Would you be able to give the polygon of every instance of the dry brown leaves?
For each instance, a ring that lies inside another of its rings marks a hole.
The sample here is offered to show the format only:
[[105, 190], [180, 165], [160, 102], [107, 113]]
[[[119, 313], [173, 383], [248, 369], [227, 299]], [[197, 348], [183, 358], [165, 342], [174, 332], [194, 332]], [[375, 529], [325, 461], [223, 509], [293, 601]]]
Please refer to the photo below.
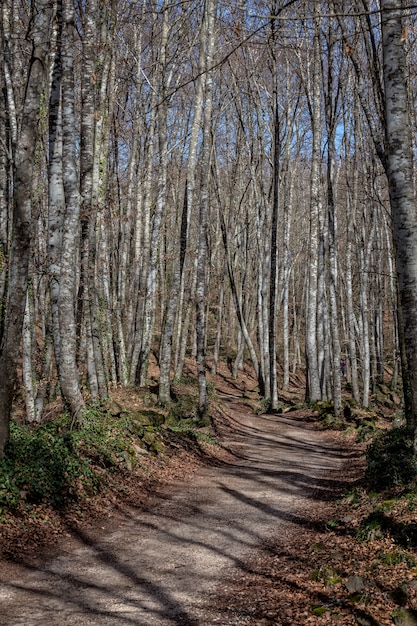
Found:
[[[349, 496], [333, 502], [314, 502], [308, 511], [303, 511], [299, 523], [288, 523], [284, 534], [277, 528], [277, 535], [248, 561], [245, 574], [236, 573], [218, 589], [216, 595], [208, 600], [208, 605], [221, 612], [223, 625], [236, 624], [250, 626], [288, 626], [313, 624], [319, 626], [331, 624], [375, 626], [393, 625], [392, 615], [402, 606], [417, 610], [417, 555], [415, 546], [399, 545], [389, 533], [382, 533], [365, 525], [364, 540], [358, 539], [358, 531], [371, 512], [378, 506], [383, 508], [387, 493], [374, 500], [357, 488], [355, 497]], [[389, 518], [399, 525], [406, 526], [415, 522], [414, 503], [404, 499], [387, 501]], [[359, 468], [350, 468], [356, 474]], [[209, 623], [219, 623], [217, 619]], [[330, 434], [334, 438], [340, 435]]]
[[[332, 502], [311, 501], [309, 511], [303, 511], [299, 522], [288, 522], [267, 545], [262, 546], [247, 563], [244, 571], [237, 572], [222, 583], [207, 601], [207, 624], [251, 626], [357, 625], [392, 625], [392, 615], [401, 603], [417, 610], [417, 556], [415, 547], [399, 546], [389, 534], [370, 536], [364, 541], [358, 541], [357, 531], [376, 504], [368, 497], [350, 498]], [[88, 528], [90, 534], [106, 532], [117, 524], [118, 515], [125, 507], [146, 508], [164, 491], [168, 492], [174, 482], [186, 480], [203, 464], [215, 462], [227, 453], [217, 446], [206, 445], [203, 455], [199, 449], [174, 444], [171, 454], [145, 458], [140, 467], [120, 475], [106, 493], [59, 513], [41, 505], [28, 512], [23, 508], [5, 524], [0, 525], [0, 551], [7, 560], [16, 559], [24, 552], [26, 561], [31, 553], [34, 559], [53, 555], [75, 528]], [[412, 502], [392, 500], [387, 514], [403, 525], [414, 523], [415, 515]], [[344, 477], [347, 484], [357, 478], [361, 468], [351, 467]], [[352, 439], [344, 438], [344, 446], [354, 446]], [[397, 591], [407, 585], [406, 599]], [[335, 433], [326, 433], [327, 438], [340, 438]], [[349, 590], [347, 586], [358, 587], [357, 591]], [[381, 496], [380, 501], [389, 497]]]

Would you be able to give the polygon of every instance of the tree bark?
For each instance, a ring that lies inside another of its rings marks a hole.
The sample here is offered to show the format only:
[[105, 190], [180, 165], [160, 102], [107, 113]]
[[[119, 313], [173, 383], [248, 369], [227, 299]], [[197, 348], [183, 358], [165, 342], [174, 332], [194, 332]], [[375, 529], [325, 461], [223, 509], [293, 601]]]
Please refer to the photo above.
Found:
[[[204, 71], [206, 61], [207, 29], [204, 21], [201, 26], [197, 84], [193, 110], [193, 118], [188, 148], [187, 171], [182, 212], [179, 252], [179, 258], [176, 264], [161, 340], [160, 355], [160, 371], [159, 400], [164, 403], [170, 399], [170, 381], [171, 359], [174, 330], [175, 315], [178, 311], [178, 323], [177, 354], [180, 349], [180, 343], [182, 320], [182, 306], [184, 298], [184, 287], [185, 265], [188, 243], [190, 216], [193, 209], [196, 172], [197, 151], [203, 111], [203, 97], [206, 75]], [[175, 366], [179, 358], [175, 358]]]
[[9, 425], [16, 375], [16, 369], [21, 341], [27, 289], [28, 268], [31, 238], [31, 200], [33, 169], [33, 157], [36, 145], [37, 123], [39, 115], [41, 95], [44, 88], [46, 73], [46, 60], [49, 48], [52, 5], [50, 0], [33, 0], [32, 5], [32, 28], [29, 36], [32, 44], [32, 50], [27, 72], [27, 78], [21, 125], [16, 147], [13, 203], [13, 238], [9, 263], [8, 292], [0, 344], [0, 379], [3, 383], [0, 387], [0, 459], [4, 456], [5, 445], [9, 436]]
[[74, 39], [73, 34], [74, 25], [72, 5], [69, 0], [59, 0], [57, 10], [57, 38], [50, 101], [49, 130], [49, 234], [50, 286], [52, 313], [52, 321], [55, 357], [63, 400], [69, 409], [75, 424], [80, 418], [85, 404], [81, 392], [76, 361], [76, 333], [75, 300], [76, 268], [80, 207], [74, 131], [75, 122], [73, 50]]
[[337, 120], [337, 111], [339, 91], [335, 89], [333, 71], [335, 42], [333, 36], [330, 21], [327, 36], [328, 53], [327, 72], [327, 86], [325, 98], [325, 113], [327, 133], [327, 215], [328, 243], [329, 280], [330, 322], [332, 353], [331, 363], [332, 367], [332, 398], [336, 417], [340, 415], [342, 406], [341, 371], [341, 352], [339, 330], [339, 308], [337, 299], [338, 283], [338, 265], [337, 232], [334, 175], [336, 156], [335, 140]]
[[[277, 258], [278, 254], [277, 247], [279, 199], [280, 169], [280, 152], [281, 148], [280, 135], [280, 127], [278, 105], [279, 107], [277, 88], [275, 83], [274, 94], [274, 111], [273, 115], [274, 119], [273, 123], [274, 127], [273, 162], [273, 189], [272, 200], [270, 264], [269, 305], [268, 333], [269, 341], [269, 394], [271, 410], [276, 411], [278, 404], [277, 366], [276, 347], [277, 289]], [[273, 68], [277, 71], [277, 67]]]
[[158, 279], [157, 265], [161, 239], [161, 229], [166, 200], [167, 186], [167, 155], [168, 151], [167, 136], [167, 120], [168, 110], [167, 89], [169, 85], [169, 74], [167, 70], [168, 40], [168, 26], [169, 10], [166, 0], [161, 9], [163, 21], [158, 66], [157, 84], [159, 85], [158, 94], [160, 101], [157, 108], [159, 156], [157, 200], [151, 223], [149, 263], [147, 272], [145, 298], [143, 312], [141, 344], [135, 378], [136, 384], [141, 387], [145, 387], [149, 364], [149, 358], [154, 331], [156, 298]]
[[74, 61], [73, 57], [74, 43], [74, 12], [72, 0], [64, 0], [62, 50], [62, 88], [63, 152], [65, 156], [62, 170], [65, 200], [65, 217], [62, 240], [61, 270], [59, 300], [59, 323], [61, 340], [60, 351], [60, 383], [64, 398], [70, 409], [74, 422], [80, 421], [84, 407], [84, 402], [81, 391], [76, 359], [77, 351], [76, 304], [76, 292], [77, 258], [80, 224], [80, 200], [78, 184], [78, 171], [76, 161], [76, 149], [74, 131], [76, 125], [75, 110]]
[[202, 174], [201, 179], [199, 209], [199, 226], [197, 260], [196, 307], [197, 370], [198, 374], [199, 400], [199, 417], [204, 418], [208, 411], [208, 395], [206, 375], [206, 308], [207, 286], [207, 267], [208, 253], [207, 244], [209, 209], [209, 186], [211, 166], [212, 130], [213, 82], [213, 78], [210, 70], [213, 60], [215, 33], [216, 0], [206, 0], [205, 7], [205, 19], [207, 23], [207, 37], [205, 67], [207, 72], [204, 91], [205, 97], [205, 102], [203, 120], [203, 139], [201, 161]]
[[399, 288], [406, 362], [402, 364], [405, 392], [405, 409], [408, 427], [415, 433], [417, 425], [417, 215], [413, 185], [413, 155], [410, 128], [409, 107], [406, 78], [406, 57], [404, 47], [402, 11], [402, 0], [381, 0], [381, 14], [383, 61], [383, 73], [385, 92], [386, 133], [387, 155], [387, 173], [393, 223], [394, 242]]
[[306, 345], [307, 379], [306, 398], [310, 403], [321, 399], [321, 393], [318, 354], [317, 328], [318, 322], [318, 268], [319, 246], [319, 219], [322, 209], [321, 192], [321, 151], [322, 129], [320, 76], [320, 48], [319, 43], [320, 21], [318, 14], [318, 3], [315, 4], [313, 52], [312, 89], [312, 132], [313, 138], [311, 172], [310, 222], [308, 268], [308, 286], [306, 306]]

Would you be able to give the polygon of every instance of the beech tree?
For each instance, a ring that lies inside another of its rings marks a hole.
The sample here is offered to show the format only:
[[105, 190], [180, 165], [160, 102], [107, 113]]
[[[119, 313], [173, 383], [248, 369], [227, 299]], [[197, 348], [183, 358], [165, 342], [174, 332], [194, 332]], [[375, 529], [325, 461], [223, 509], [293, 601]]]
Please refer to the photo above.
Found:
[[408, 425], [414, 434], [414, 444], [417, 451], [417, 440], [415, 436], [417, 428], [417, 215], [413, 182], [413, 154], [411, 137], [408, 94], [406, 78], [407, 68], [404, 46], [406, 37], [404, 33], [403, 4], [401, 0], [381, 0], [381, 18], [383, 61], [383, 73], [385, 92], [385, 111], [387, 154], [386, 165], [393, 225], [393, 232], [401, 309], [401, 328], [405, 349], [406, 362], [402, 363], [403, 371], [405, 406]]
[[306, 396], [307, 400], [312, 402], [322, 399], [322, 393], [320, 383], [320, 366], [318, 354], [319, 347], [318, 342], [318, 310], [319, 304], [318, 297], [320, 232], [319, 227], [320, 215], [322, 211], [321, 164], [322, 122], [322, 108], [320, 82], [320, 33], [321, 23], [319, 11], [319, 4], [314, 2], [314, 28], [311, 75], [311, 100], [309, 104], [312, 127], [312, 143], [310, 193], [309, 242], [308, 277], [308, 294], [306, 304], [306, 355], [307, 369]]
[[57, 9], [57, 36], [50, 104], [49, 153], [49, 195], [50, 269], [52, 318], [55, 355], [62, 395], [75, 421], [80, 420], [84, 402], [81, 392], [76, 361], [75, 283], [79, 225], [80, 202], [74, 131], [75, 119], [74, 71], [73, 64], [74, 36], [74, 12], [71, 0], [58, 0]]
[[[417, 81], [405, 54], [411, 38], [404, 28], [404, 3], [385, 0], [379, 12], [369, 12], [367, 2], [271, 2], [227, 3], [222, 0], [188, 3], [60, 0], [33, 3], [8, 0], [1, 5], [2, 52], [0, 62], [0, 245], [1, 351], [4, 369], [21, 356], [28, 419], [40, 420], [42, 403], [57, 389], [77, 420], [88, 399], [106, 399], [110, 384], [145, 385], [151, 359], [159, 369], [159, 401], [171, 402], [171, 379], [182, 374], [186, 356], [194, 359], [199, 378], [201, 415], [207, 411], [207, 370], [217, 371], [221, 359], [229, 359], [231, 375], [236, 377], [247, 359], [253, 366], [261, 394], [277, 407], [279, 385], [290, 389], [293, 377], [307, 377], [307, 400], [330, 399], [340, 412], [342, 387], [365, 406], [391, 366], [395, 381], [399, 349], [411, 346], [413, 319], [407, 309], [414, 289], [412, 249], [405, 252], [404, 238], [413, 201], [411, 140], [403, 129], [416, 123], [409, 111], [415, 104]], [[28, 32], [45, 64], [28, 66], [21, 44], [25, 26], [39, 23], [52, 47], [34, 40], [37, 26]], [[397, 311], [391, 224], [385, 212], [391, 202], [402, 305]], [[411, 351], [403, 365], [403, 374], [409, 373], [409, 415], [413, 415], [412, 391], [414, 366]], [[340, 359], [347, 358], [346, 380], [341, 377]], [[31, 146], [23, 163], [22, 142]], [[10, 404], [14, 388], [9, 386], [6, 404]], [[393, 113], [394, 92], [400, 107]], [[396, 317], [405, 319], [400, 333]], [[403, 187], [398, 172], [407, 173]]]
[[0, 345], [0, 379], [3, 383], [0, 387], [0, 457], [4, 456], [4, 448], [9, 436], [9, 426], [16, 376], [16, 369], [21, 341], [27, 289], [28, 269], [32, 228], [32, 183], [34, 155], [37, 137], [37, 124], [41, 103], [41, 97], [45, 84], [52, 14], [52, 6], [49, 0], [34, 0], [31, 4], [31, 27], [27, 36], [31, 47], [30, 55], [28, 59], [26, 73], [27, 78], [19, 131], [16, 138], [16, 148], [14, 158], [13, 201], [13, 231], [11, 247], [8, 259], [7, 293], [3, 297]]
[[161, 8], [162, 24], [160, 46], [158, 57], [155, 86], [156, 96], [159, 101], [155, 103], [157, 108], [158, 166], [158, 173], [157, 194], [155, 208], [152, 217], [149, 244], [149, 256], [146, 279], [145, 296], [142, 321], [143, 325], [138, 362], [136, 368], [135, 381], [140, 387], [145, 387], [152, 341], [154, 333], [155, 311], [155, 304], [157, 289], [157, 264], [161, 238], [161, 229], [164, 209], [167, 198], [167, 151], [168, 147], [167, 128], [167, 120], [168, 92], [170, 88], [169, 79], [170, 74], [167, 70], [168, 36], [168, 24], [169, 12], [168, 5], [165, 0]]
[[202, 174], [200, 187], [199, 210], [199, 225], [197, 263], [196, 303], [196, 322], [197, 362], [199, 397], [199, 413], [203, 418], [208, 413], [208, 395], [206, 375], [206, 356], [205, 352], [206, 336], [206, 323], [207, 263], [208, 259], [207, 242], [207, 234], [209, 214], [209, 191], [212, 138], [211, 130], [212, 126], [213, 78], [211, 71], [214, 55], [216, 14], [217, 6], [216, 0], [206, 0], [204, 18], [206, 22], [205, 63], [206, 76], [204, 90], [204, 106], [202, 128], [203, 133], [201, 161]]
[[[177, 257], [174, 262], [173, 278], [168, 297], [168, 302], [163, 324], [160, 347], [160, 363], [159, 400], [163, 403], [170, 401], [170, 375], [172, 363], [172, 347], [174, 336], [175, 317], [181, 321], [185, 286], [185, 265], [189, 236], [191, 214], [194, 210], [195, 200], [196, 168], [198, 149], [198, 141], [201, 129], [204, 102], [203, 98], [206, 78], [207, 31], [208, 23], [206, 17], [201, 20], [198, 63], [197, 70], [198, 75], [194, 100], [193, 111], [187, 157], [186, 176], [181, 214], [179, 245], [177, 249]], [[176, 342], [179, 350], [181, 337], [177, 336]], [[178, 322], [178, 333], [181, 334], [181, 324]], [[180, 368], [176, 367], [176, 376], [178, 376]]]

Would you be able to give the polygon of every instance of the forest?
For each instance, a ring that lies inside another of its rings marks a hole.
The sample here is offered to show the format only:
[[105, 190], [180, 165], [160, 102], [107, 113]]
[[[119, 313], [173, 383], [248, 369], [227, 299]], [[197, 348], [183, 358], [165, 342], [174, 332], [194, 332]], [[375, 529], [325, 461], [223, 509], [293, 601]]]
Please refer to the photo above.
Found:
[[[241, 486], [234, 439], [255, 433], [244, 445], [254, 446], [249, 466], [258, 456], [274, 468], [252, 490], [260, 499], [268, 481], [275, 484], [288, 471], [288, 486], [271, 494], [286, 506], [286, 488], [311, 499], [301, 522], [289, 505], [284, 519], [298, 525], [281, 556], [289, 573], [283, 584], [272, 549], [237, 587], [238, 602], [225, 592], [224, 612], [249, 610], [238, 624], [299, 624], [329, 624], [339, 610], [343, 624], [417, 624], [416, 544], [417, 468], [417, 227], [415, 158], [417, 147], [417, 4], [405, 0], [1, 0], [0, 15], [0, 551], [22, 552], [28, 527], [37, 543], [48, 526], [45, 544], [53, 546], [55, 534], [93, 517], [96, 505], [105, 516], [116, 498], [141, 502], [154, 474], [191, 476], [200, 462], [221, 466], [238, 493], [235, 518], [250, 523], [249, 497]], [[328, 508], [342, 487], [336, 484], [339, 468], [346, 467], [345, 483], [363, 477], [343, 502], [344, 511]], [[306, 595], [301, 602], [299, 575], [299, 554], [305, 552]], [[285, 437], [294, 457], [292, 474], [279, 456]], [[317, 560], [323, 542], [333, 548], [312, 575], [306, 564]], [[266, 578], [288, 586], [288, 603], [264, 583]], [[256, 602], [260, 596], [258, 621], [245, 621]], [[168, 601], [154, 623], [161, 624], [174, 605]], [[274, 508], [258, 501], [264, 524]], [[177, 624], [211, 624], [206, 621], [178, 618]], [[231, 450], [216, 448], [216, 438], [231, 442]], [[400, 606], [405, 622], [393, 617], [393, 603]], [[240, 532], [227, 517], [228, 501], [223, 524]], [[407, 578], [405, 601], [398, 590]], [[369, 592], [368, 578], [381, 580]], [[345, 571], [337, 560], [344, 550]]]
[[227, 360], [234, 374], [249, 359], [257, 376], [260, 392], [273, 411], [292, 376], [306, 376], [306, 401], [330, 400], [337, 415], [342, 408], [341, 379], [345, 368], [353, 401], [368, 408], [370, 395], [388, 375], [393, 389], [402, 375], [407, 423], [414, 429], [417, 398], [417, 263], [413, 160], [416, 133], [415, 8], [398, 0], [226, 2], [219, 0], [194, 1], [6, 0], [1, 9], [0, 196], [0, 379], [0, 451], [4, 454], [15, 390], [21, 389], [28, 423], [41, 423], [47, 403], [59, 394], [74, 423], [83, 422], [87, 401], [107, 398], [111, 385], [145, 387], [150, 357], [157, 359], [159, 402], [169, 402], [171, 380], [181, 376], [186, 355], [197, 362], [200, 415], [208, 412], [207, 368], [215, 372], [219, 359]]
[[90, 403], [104, 401], [113, 387], [145, 388], [151, 360], [157, 367], [158, 402], [164, 406], [172, 400], [172, 382], [181, 378], [186, 358], [195, 360], [198, 383], [198, 415], [203, 419], [209, 408], [208, 372], [215, 373], [219, 362], [226, 362], [235, 377], [245, 362], [252, 366], [265, 407], [273, 412], [293, 379], [305, 380], [305, 402], [329, 401], [336, 417], [343, 411], [342, 380], [352, 401], [366, 409], [379, 384], [401, 389], [408, 436], [414, 440], [417, 410], [417, 236], [413, 159], [416, 146], [416, 8], [399, 0], [224, 2], [220, 0], [193, 1], [5, 0], [1, 8], [0, 195], [0, 457], [5, 455], [14, 401], [24, 403], [24, 422], [42, 424], [49, 403], [60, 397], [72, 428], [87, 423]]

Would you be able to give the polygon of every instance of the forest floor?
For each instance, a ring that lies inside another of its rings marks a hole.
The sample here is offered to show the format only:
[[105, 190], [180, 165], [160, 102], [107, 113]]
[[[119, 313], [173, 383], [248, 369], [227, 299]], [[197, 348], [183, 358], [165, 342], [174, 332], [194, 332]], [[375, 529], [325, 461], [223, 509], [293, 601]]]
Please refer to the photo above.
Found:
[[[215, 443], [171, 442], [158, 457], [145, 456], [140, 466], [124, 473], [108, 490], [90, 500], [59, 513], [41, 505], [0, 526], [0, 625], [63, 625], [144, 626], [175, 624], [184, 626], [237, 625], [248, 626], [324, 624], [362, 625], [415, 624], [413, 609], [417, 609], [417, 558], [414, 541], [404, 544], [372, 522], [375, 505], [387, 516], [395, 514], [398, 528], [414, 527], [414, 499], [401, 508], [389, 495], [364, 497], [358, 483], [363, 467], [364, 445], [355, 443], [353, 436], [320, 429], [311, 411], [299, 408], [277, 415], [257, 415], [250, 406], [254, 381], [248, 372], [234, 382], [224, 374], [217, 377], [214, 423]], [[403, 610], [408, 621], [395, 621]]]

